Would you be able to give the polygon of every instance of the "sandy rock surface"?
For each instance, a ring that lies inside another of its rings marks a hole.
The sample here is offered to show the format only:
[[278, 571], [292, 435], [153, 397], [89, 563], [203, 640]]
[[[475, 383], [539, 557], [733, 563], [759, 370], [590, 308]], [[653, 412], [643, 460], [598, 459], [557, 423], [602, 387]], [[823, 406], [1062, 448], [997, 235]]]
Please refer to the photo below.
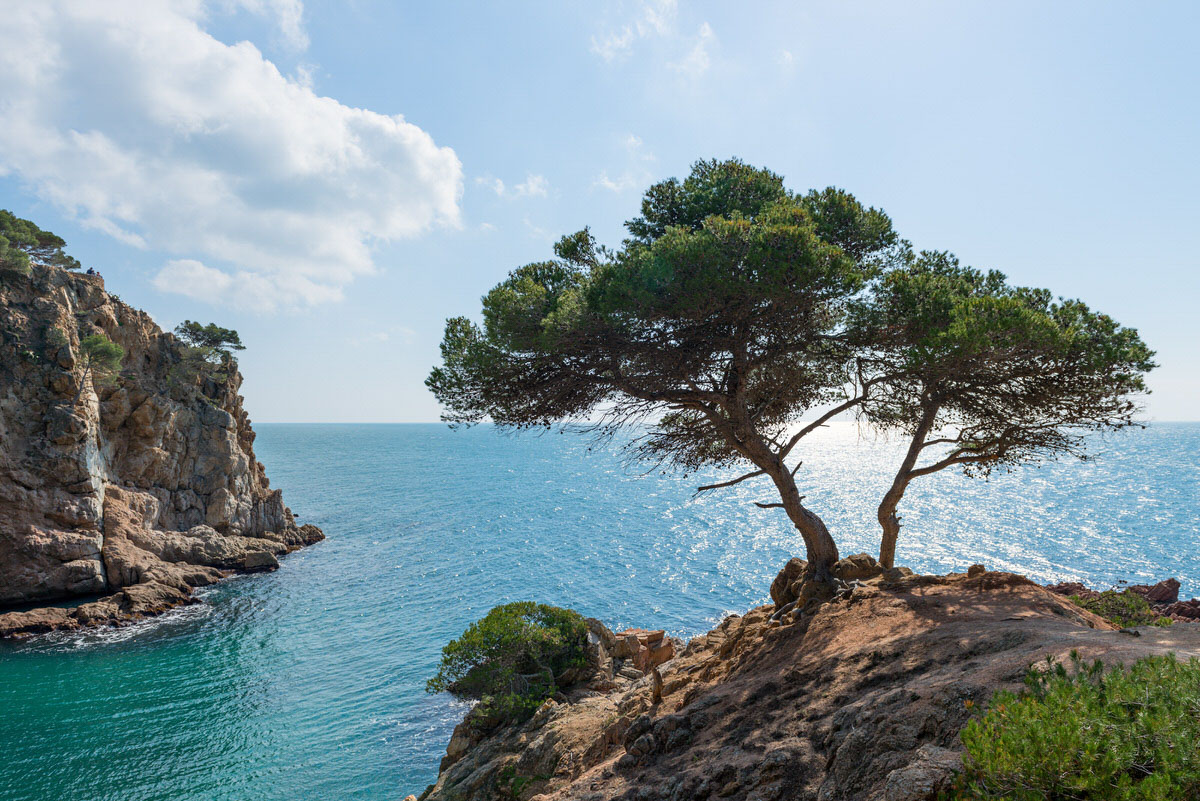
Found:
[[[878, 573], [825, 602], [816, 601], [780, 617], [774, 605], [729, 618], [647, 674], [629, 670], [607, 651], [592, 660], [604, 673], [545, 704], [528, 723], [480, 737], [463, 725], [456, 730], [436, 784], [421, 795], [422, 801], [490, 801], [498, 799], [561, 801], [736, 799], [747, 801], [920, 801], [933, 798], [961, 762], [960, 729], [998, 688], [1018, 689], [1027, 667], [1048, 657], [1065, 661], [1074, 649], [1085, 659], [1102, 658], [1110, 664], [1174, 650], [1180, 657], [1200, 656], [1200, 626], [1144, 627], [1130, 633], [1116, 631], [1110, 624], [1023, 577], [972, 567], [971, 575], [919, 576], [900, 568], [881, 575], [862, 559], [846, 567]], [[790, 562], [771, 589], [776, 601], [791, 604], [802, 566]]]

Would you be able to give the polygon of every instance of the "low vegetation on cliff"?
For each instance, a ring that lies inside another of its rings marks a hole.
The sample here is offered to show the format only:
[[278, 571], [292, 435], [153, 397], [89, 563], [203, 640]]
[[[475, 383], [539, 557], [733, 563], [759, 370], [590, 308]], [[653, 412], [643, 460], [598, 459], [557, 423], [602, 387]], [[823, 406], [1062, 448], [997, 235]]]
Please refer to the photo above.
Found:
[[558, 681], [570, 671], [584, 666], [588, 628], [584, 618], [572, 610], [528, 602], [515, 602], [496, 607], [443, 648], [440, 669], [427, 685], [428, 692], [448, 692], [459, 698], [479, 701], [471, 713], [471, 722], [483, 730], [504, 724], [525, 721], [545, 700], [559, 692]]
[[1082, 801], [1160, 801], [1200, 797], [1200, 660], [1178, 661], [1173, 655], [1153, 656], [1107, 670], [1099, 659], [1088, 666], [1074, 653], [1070, 667], [1048, 661], [1028, 674], [1024, 693], [998, 692], [983, 716], [968, 723], [960, 736], [966, 748], [965, 767], [956, 792], [946, 798], [969, 800], [1043, 801], [1047, 799], [1078, 799]]
[[885, 213], [836, 188], [797, 193], [786, 188], [780, 175], [735, 160], [697, 162], [688, 178], [655, 183], [644, 195], [641, 215], [625, 223], [629, 235], [616, 250], [598, 244], [587, 228], [563, 238], [554, 248], [556, 258], [519, 267], [484, 297], [481, 325], [461, 316], [448, 321], [442, 345], [443, 364], [426, 379], [452, 424], [469, 424], [488, 419], [505, 428], [539, 428], [576, 420], [604, 436], [636, 423], [645, 426], [631, 448], [633, 455], [689, 471], [707, 466], [748, 468], [743, 475], [699, 488], [705, 492], [765, 477], [777, 496], [756, 505], [783, 511], [804, 539], [810, 578], [827, 583], [839, 551], [823, 520], [806, 502], [796, 483], [801, 440], [841, 413], [908, 443], [900, 465], [876, 512], [881, 528], [880, 563], [892, 568], [900, 525], [899, 506], [910, 483], [918, 478], [955, 467], [972, 476], [1063, 455], [1086, 457], [1087, 435], [1134, 426], [1145, 373], [1154, 367], [1153, 354], [1135, 332], [1077, 300], [1056, 300], [1049, 290], [1011, 285], [1002, 273], [966, 267], [946, 251], [914, 251]]

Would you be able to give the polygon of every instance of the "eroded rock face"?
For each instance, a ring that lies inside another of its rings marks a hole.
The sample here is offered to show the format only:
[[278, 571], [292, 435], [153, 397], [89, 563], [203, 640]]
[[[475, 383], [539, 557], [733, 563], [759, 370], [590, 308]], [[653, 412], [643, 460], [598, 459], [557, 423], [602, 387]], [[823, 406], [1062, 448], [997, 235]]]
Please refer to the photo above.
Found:
[[[191, 587], [217, 579], [226, 570], [269, 569], [278, 555], [323, 538], [314, 526], [299, 526], [253, 455], [254, 435], [238, 392], [242, 377], [235, 371], [222, 380], [189, 377], [179, 368], [185, 353], [173, 335], [163, 332], [150, 317], [106, 293], [101, 278], [38, 265], [29, 277], [5, 276], [0, 282], [0, 612], [3, 606], [128, 591], [70, 611], [35, 610], [18, 617], [0, 613], [0, 635], [30, 630], [90, 624], [106, 617], [121, 621], [186, 601]], [[126, 351], [119, 379], [106, 386], [85, 378], [81, 339], [101, 332]]]
[[[829, 601], [798, 614], [773, 619], [772, 605], [730, 617], [645, 675], [621, 667], [544, 704], [529, 722], [481, 736], [460, 725], [450, 743], [438, 780], [421, 797], [422, 801], [614, 801], [684, 801], [688, 799], [733, 799], [737, 801], [933, 801], [961, 763], [959, 732], [974, 710], [983, 707], [996, 689], [1018, 690], [1028, 665], [1046, 658], [1068, 660], [1072, 651], [1113, 664], [1173, 650], [1182, 658], [1200, 655], [1200, 626], [1147, 627], [1135, 638], [1021, 576], [973, 568], [970, 575], [921, 576], [900, 568], [848, 586]], [[802, 575], [802, 565], [789, 563], [774, 589], [786, 589]], [[615, 649], [621, 636], [595, 638]], [[776, 602], [795, 603], [780, 592]]]

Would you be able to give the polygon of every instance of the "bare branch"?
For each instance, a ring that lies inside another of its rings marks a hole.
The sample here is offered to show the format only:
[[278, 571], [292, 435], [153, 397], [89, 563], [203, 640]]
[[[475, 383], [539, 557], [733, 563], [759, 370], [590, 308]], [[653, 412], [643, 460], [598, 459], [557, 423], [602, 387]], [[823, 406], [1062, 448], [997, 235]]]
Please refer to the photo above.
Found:
[[783, 503], [769, 503], [755, 502], [756, 506], [762, 509], [785, 508]]
[[706, 491], [733, 486], [744, 481], [758, 476], [765, 475], [765, 471], [760, 469], [731, 480], [710, 485], [699, 486], [696, 490], [697, 494]]

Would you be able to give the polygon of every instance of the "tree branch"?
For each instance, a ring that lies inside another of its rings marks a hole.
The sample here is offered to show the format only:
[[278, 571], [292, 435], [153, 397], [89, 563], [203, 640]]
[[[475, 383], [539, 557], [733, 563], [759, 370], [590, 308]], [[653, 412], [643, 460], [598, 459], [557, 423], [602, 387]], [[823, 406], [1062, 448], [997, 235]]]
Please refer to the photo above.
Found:
[[758, 476], [765, 475], [765, 471], [760, 469], [731, 480], [708, 485], [701, 486], [696, 489], [696, 494], [706, 491], [733, 486], [744, 481]]

